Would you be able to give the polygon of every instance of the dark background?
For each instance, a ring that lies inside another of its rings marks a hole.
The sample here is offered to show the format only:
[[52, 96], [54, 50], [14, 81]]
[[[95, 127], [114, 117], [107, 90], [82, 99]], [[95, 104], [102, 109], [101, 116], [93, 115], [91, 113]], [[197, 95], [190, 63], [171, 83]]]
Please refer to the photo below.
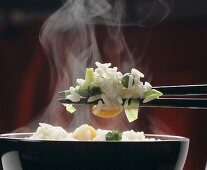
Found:
[[[40, 27], [48, 16], [61, 6], [62, 2], [57, 0], [14, 0], [0, 0], [0, 90], [0, 133], [7, 133], [25, 125], [41, 112], [50, 101], [49, 84], [49, 65], [38, 39]], [[171, 13], [165, 21], [157, 25], [149, 27], [143, 28], [135, 26], [125, 28], [125, 36], [131, 50], [137, 47], [134, 52], [135, 56], [144, 55], [139, 63], [139, 67], [145, 66], [144, 72], [151, 84], [155, 86], [162, 85], [197, 84], [207, 83], [207, 0], [175, 0], [171, 2]], [[204, 170], [207, 159], [207, 124], [207, 115], [206, 110], [174, 109], [154, 109], [143, 109], [139, 120], [134, 123], [135, 127], [137, 123], [146, 132], [151, 132], [145, 122], [153, 120], [150, 125], [158, 128], [160, 132], [164, 132], [169, 134], [185, 136], [191, 138], [190, 147], [185, 168], [185, 170]]]

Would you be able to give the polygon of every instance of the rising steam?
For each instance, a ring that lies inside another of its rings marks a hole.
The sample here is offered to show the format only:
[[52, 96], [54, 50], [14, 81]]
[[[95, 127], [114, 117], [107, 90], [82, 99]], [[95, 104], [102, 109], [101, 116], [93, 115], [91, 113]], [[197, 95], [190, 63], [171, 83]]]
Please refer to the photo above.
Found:
[[[133, 67], [135, 67], [135, 62], [122, 33], [123, 26], [129, 26], [134, 25], [142, 27], [155, 24], [163, 20], [168, 15], [169, 11], [168, 3], [163, 0], [131, 0], [127, 1], [123, 0], [67, 0], [62, 7], [51, 16], [48, 19], [43, 26], [40, 35], [40, 41], [49, 59], [51, 68], [51, 80], [53, 96], [50, 104], [44, 113], [42, 118], [35, 122], [47, 122], [53, 124], [61, 124], [60, 112], [63, 112], [63, 107], [57, 100], [57, 92], [69, 88], [69, 86], [74, 85], [76, 78], [84, 78], [85, 69], [88, 67], [93, 67], [96, 61], [103, 62], [111, 62], [113, 66], [118, 66], [120, 70], [124, 72], [128, 71]], [[96, 125], [96, 121], [92, 118], [90, 109], [81, 106], [74, 115], [68, 117], [71, 117], [70, 124], [66, 121], [67, 126], [76, 127], [84, 123], [91, 123]], [[126, 122], [120, 120], [117, 124], [110, 124], [114, 128], [123, 127]]]

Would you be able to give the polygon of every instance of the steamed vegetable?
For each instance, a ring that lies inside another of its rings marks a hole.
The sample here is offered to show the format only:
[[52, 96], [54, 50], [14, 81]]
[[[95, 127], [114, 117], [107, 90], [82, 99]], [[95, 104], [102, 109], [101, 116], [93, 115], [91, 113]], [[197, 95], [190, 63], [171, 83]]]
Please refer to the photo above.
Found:
[[90, 85], [92, 81], [93, 82], [95, 80], [94, 76], [94, 72], [93, 68], [88, 68], [86, 69], [85, 80], [84, 85]]
[[98, 109], [97, 106], [98, 105], [94, 105], [92, 109], [93, 114], [100, 117], [105, 118], [109, 118], [117, 116], [123, 111], [123, 107], [122, 106], [116, 107], [104, 106], [104, 105], [99, 109], [101, 110], [96, 110]]
[[126, 74], [125, 74], [121, 80], [122, 85], [127, 88], [128, 88], [129, 81], [130, 77], [132, 77], [132, 81], [133, 79], [132, 84], [133, 86], [134, 84], [134, 76], [130, 73]]
[[145, 103], [158, 98], [163, 95], [162, 93], [157, 90], [153, 89], [145, 92], [144, 93], [144, 98], [143, 103]]
[[99, 87], [92, 85], [86, 86], [88, 85], [83, 84], [81, 85], [79, 85], [76, 90], [76, 91], [81, 97], [85, 97], [87, 98], [91, 96], [97, 95], [102, 93], [100, 87]]
[[90, 86], [85, 86], [84, 84], [79, 86], [78, 86], [76, 90], [76, 92], [82, 97], [84, 97], [88, 98], [90, 96], [89, 93], [88, 87]]
[[98, 95], [96, 94], [100, 94], [102, 93], [100, 87], [98, 87], [90, 84], [94, 81], [94, 73], [93, 68], [87, 68], [86, 70], [85, 81], [81, 84], [76, 87], [76, 91], [81, 97], [85, 97], [87, 98], [91, 96]]
[[138, 119], [139, 102], [138, 100], [131, 100], [127, 99], [124, 104], [124, 108], [126, 116], [129, 122], [131, 122], [137, 119]]
[[106, 140], [109, 141], [120, 141], [122, 138], [122, 133], [117, 131], [110, 131], [112, 132], [108, 132], [105, 137], [106, 137]]
[[71, 104], [64, 104], [64, 106], [65, 106], [67, 111], [70, 113], [74, 113], [76, 111], [75, 107]]
[[96, 136], [96, 130], [91, 126], [87, 124], [83, 124], [85, 125], [81, 125], [80, 127], [76, 128], [72, 134], [72, 137], [77, 140], [93, 140]]
[[89, 97], [90, 96], [94, 96], [102, 93], [101, 88], [93, 85], [90, 85], [88, 88]]

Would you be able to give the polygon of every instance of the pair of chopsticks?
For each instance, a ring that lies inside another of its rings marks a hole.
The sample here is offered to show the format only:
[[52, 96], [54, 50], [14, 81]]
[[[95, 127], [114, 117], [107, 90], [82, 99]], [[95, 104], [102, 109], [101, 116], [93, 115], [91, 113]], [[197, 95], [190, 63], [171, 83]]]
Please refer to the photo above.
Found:
[[[140, 107], [151, 107], [172, 108], [182, 108], [203, 109], [207, 109], [207, 84], [202, 84], [198, 85], [189, 85], [169, 86], [161, 86], [153, 87], [153, 89], [155, 89], [163, 93], [163, 95], [161, 98], [150, 101], [146, 103], [143, 103], [141, 99], [140, 103]], [[61, 98], [57, 99], [62, 103], [69, 104], [96, 104], [99, 102], [97, 101], [91, 102], [87, 102], [87, 98], [83, 98], [78, 102], [73, 102], [65, 97], [66, 92], [68, 91], [63, 91], [58, 93]]]

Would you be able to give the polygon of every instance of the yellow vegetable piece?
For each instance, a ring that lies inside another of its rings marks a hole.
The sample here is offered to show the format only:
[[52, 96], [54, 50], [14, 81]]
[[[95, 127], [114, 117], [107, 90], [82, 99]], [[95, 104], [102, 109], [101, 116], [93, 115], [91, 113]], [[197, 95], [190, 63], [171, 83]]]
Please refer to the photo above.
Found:
[[72, 135], [74, 139], [81, 140], [93, 140], [96, 136], [96, 131], [92, 126], [88, 125], [83, 125], [78, 128], [76, 129], [75, 130]]
[[91, 132], [91, 140], [95, 138], [96, 136], [96, 131], [92, 126], [88, 126], [87, 129], [87, 130]]
[[102, 118], [110, 118], [114, 117], [118, 115], [123, 111], [123, 107], [122, 106], [116, 107], [108, 107], [107, 105], [107, 108], [103, 106], [101, 110], [97, 113], [96, 111], [96, 107], [98, 106], [94, 105], [92, 109], [94, 115], [98, 116]]

